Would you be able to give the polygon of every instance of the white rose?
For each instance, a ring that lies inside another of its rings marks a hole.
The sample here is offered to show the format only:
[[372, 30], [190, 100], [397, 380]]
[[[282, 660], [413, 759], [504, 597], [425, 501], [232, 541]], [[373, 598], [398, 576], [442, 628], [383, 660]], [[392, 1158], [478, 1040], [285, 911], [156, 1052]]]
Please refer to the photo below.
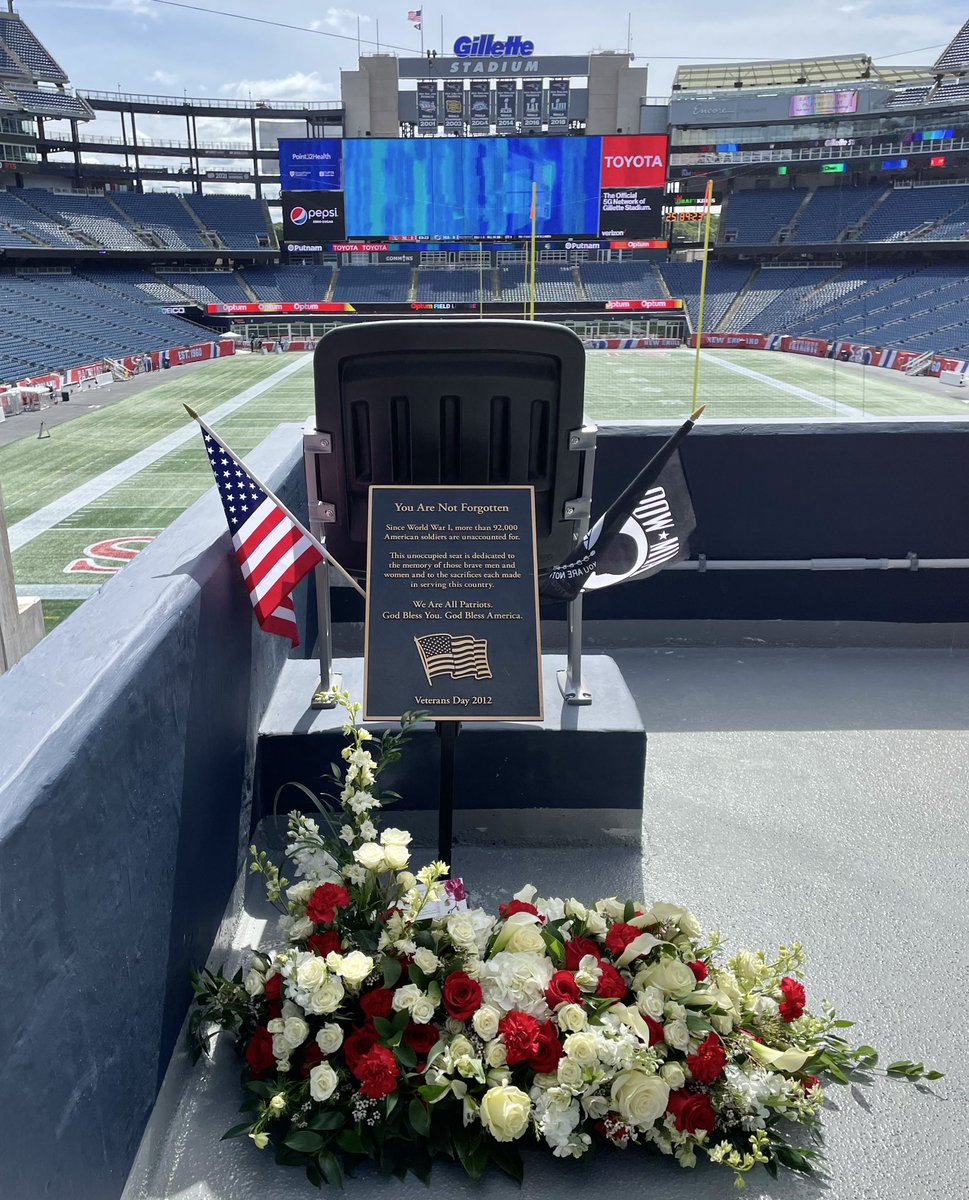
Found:
[[558, 1061], [557, 1072], [557, 1079], [562, 1086], [574, 1091], [580, 1091], [585, 1085], [585, 1073], [583, 1067], [575, 1058], [563, 1057]]
[[574, 898], [570, 898], [565, 903], [565, 911], [568, 916], [579, 919], [580, 921], [585, 920], [588, 914], [588, 909], [580, 902]]
[[299, 1017], [291, 1017], [285, 1020], [282, 1035], [289, 1049], [294, 1050], [304, 1042], [309, 1035], [309, 1027], [305, 1020]]
[[[507, 918], [495, 939], [492, 953], [497, 953], [506, 949], [514, 951], [510, 944], [514, 936], [520, 931], [527, 928], [533, 930], [540, 919], [533, 914], [526, 912], [516, 912]], [[534, 953], [534, 941], [525, 952]], [[544, 950], [544, 942], [538, 936]]]
[[641, 987], [653, 986], [659, 988], [669, 996], [685, 996], [694, 990], [697, 982], [693, 973], [686, 964], [675, 958], [664, 958], [646, 967], [637, 977]]
[[661, 1077], [633, 1069], [620, 1072], [612, 1082], [611, 1097], [615, 1108], [627, 1123], [637, 1128], [646, 1129], [665, 1113], [671, 1089]]
[[397, 876], [396, 881], [399, 888], [402, 893], [406, 893], [415, 887], [417, 883], [416, 877], [410, 871], [401, 871]]
[[675, 923], [684, 933], [691, 937], [698, 937], [701, 932], [701, 925], [693, 913], [681, 906], [663, 902], [656, 902], [652, 907], [651, 912], [661, 924]]
[[397, 845], [406, 847], [412, 842], [412, 835], [407, 831], [391, 827], [383, 830], [380, 836], [380, 841], [383, 846]]
[[435, 1015], [436, 1007], [433, 1001], [427, 996], [423, 994], [414, 1004], [411, 1008], [410, 1013], [412, 1020], [418, 1024], [426, 1024], [432, 1021]]
[[637, 993], [637, 1002], [640, 1009], [654, 1020], [660, 1020], [664, 1012], [665, 993], [658, 987], [651, 985], [645, 987]]
[[667, 1044], [680, 1051], [686, 1051], [690, 1044], [690, 1032], [685, 1020], [674, 1020], [664, 1025], [664, 1038]]
[[587, 930], [589, 935], [596, 936], [605, 934], [607, 929], [607, 922], [600, 914], [594, 911], [590, 910], [585, 921]]
[[343, 1043], [343, 1032], [339, 1025], [332, 1023], [325, 1023], [316, 1035], [316, 1042], [324, 1054], [334, 1054]]
[[560, 1028], [568, 1032], [577, 1032], [586, 1028], [588, 1021], [586, 1013], [580, 1005], [572, 1003], [567, 1003], [559, 1006], [556, 1011], [556, 1020]]
[[315, 1015], [323, 1015], [333, 1012], [338, 1008], [344, 997], [344, 988], [342, 983], [338, 978], [328, 977], [323, 984], [312, 992], [309, 996], [305, 1006], [306, 1011]]
[[282, 933], [292, 942], [297, 942], [305, 940], [315, 932], [315, 925], [305, 916], [298, 917], [284, 917], [280, 919], [279, 926]]
[[565, 1054], [584, 1067], [590, 1067], [596, 1064], [598, 1058], [596, 1036], [590, 1031], [579, 1031], [568, 1035], [563, 1043]]
[[292, 902], [306, 904], [315, 891], [317, 886], [314, 881], [304, 881], [291, 886], [286, 891], [287, 898]]
[[522, 1136], [528, 1126], [530, 1113], [530, 1100], [526, 1093], [513, 1086], [502, 1086], [489, 1089], [481, 1100], [479, 1115], [483, 1126], [498, 1142], [511, 1142]]
[[282, 1113], [285, 1109], [286, 1105], [286, 1098], [284, 1093], [278, 1093], [270, 1098], [269, 1105], [270, 1111], [276, 1114]]
[[486, 1065], [490, 1068], [494, 1068], [503, 1067], [507, 1061], [507, 1052], [506, 1047], [500, 1039], [496, 1039], [487, 1043], [484, 1052], [484, 1057]]
[[469, 949], [476, 946], [476, 933], [474, 923], [469, 912], [458, 912], [450, 915], [447, 919], [446, 924], [447, 934], [454, 946], [460, 949]]
[[583, 956], [574, 975], [576, 983], [580, 990], [587, 993], [593, 993], [597, 991], [599, 978], [602, 973], [601, 968], [596, 958], [592, 954]]
[[406, 847], [394, 844], [383, 847], [383, 856], [387, 868], [396, 871], [400, 871], [407, 867], [410, 860], [410, 853]]
[[246, 976], [244, 982], [245, 989], [249, 995], [254, 998], [264, 993], [264, 980], [261, 974], [255, 970], [251, 970]]
[[498, 1026], [501, 1015], [498, 1010], [488, 1005], [483, 1005], [474, 1014], [472, 1018], [472, 1024], [475, 1031], [482, 1040], [489, 1041], [496, 1037], [498, 1030]]
[[281, 1035], [285, 1027], [285, 1021], [281, 1018], [273, 1018], [267, 1022], [267, 1031], [273, 1035]]
[[272, 1035], [272, 1044], [273, 1054], [277, 1061], [277, 1070], [279, 1061], [288, 1060], [289, 1050], [288, 1044], [282, 1033], [277, 1033]]
[[323, 1063], [312, 1068], [310, 1072], [310, 1093], [313, 1100], [321, 1103], [326, 1101], [334, 1092], [338, 1084], [338, 1075], [328, 1063]]
[[358, 864], [368, 870], [378, 872], [385, 867], [385, 857], [384, 850], [378, 843], [368, 842], [353, 851], [353, 857]]
[[625, 913], [625, 904], [614, 897], [599, 900], [595, 906], [597, 912], [609, 918], [613, 921], [622, 921]]
[[422, 947], [417, 949], [413, 956], [413, 962], [424, 975], [428, 976], [433, 974], [437, 969], [439, 965], [439, 958], [430, 950]]
[[685, 1086], [686, 1076], [682, 1067], [676, 1063], [667, 1063], [660, 1069], [660, 1075], [672, 1091], [679, 1090]]
[[503, 948], [511, 952], [527, 953], [541, 955], [545, 955], [546, 949], [544, 939], [535, 924], [521, 926], [513, 930], [512, 934], [505, 944]]
[[710, 1019], [715, 1030], [722, 1035], [727, 1035], [733, 1030], [733, 1021], [731, 1017], [726, 1015], [713, 1015]]
[[355, 989], [360, 987], [373, 970], [374, 962], [372, 958], [355, 949], [343, 957], [342, 962], [339, 968], [339, 973], [350, 987]]
[[424, 996], [419, 987], [415, 984], [408, 984], [396, 990], [393, 997], [392, 1006], [395, 1011], [411, 1010], [418, 1001]]
[[295, 971], [295, 981], [299, 988], [308, 991], [314, 990], [324, 982], [328, 974], [326, 965], [323, 959], [314, 955], [307, 958], [300, 962]]

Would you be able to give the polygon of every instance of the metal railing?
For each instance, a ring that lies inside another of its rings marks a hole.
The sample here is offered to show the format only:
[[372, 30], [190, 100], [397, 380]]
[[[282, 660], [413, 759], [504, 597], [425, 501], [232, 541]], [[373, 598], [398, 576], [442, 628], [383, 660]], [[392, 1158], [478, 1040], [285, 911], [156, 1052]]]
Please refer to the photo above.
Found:
[[104, 101], [115, 103], [126, 103], [147, 104], [173, 108], [196, 107], [269, 111], [278, 110], [282, 111], [305, 110], [342, 112], [343, 104], [332, 101], [310, 101], [228, 100], [224, 98], [179, 97], [90, 90], [77, 90], [76, 94], [85, 100]]
[[843, 160], [874, 157], [911, 156], [965, 150], [969, 149], [969, 138], [954, 138], [929, 142], [923, 141], [916, 144], [900, 141], [873, 144], [831, 147], [819, 146], [728, 152], [699, 152], [676, 151], [670, 153], [670, 166], [696, 164], [735, 164], [780, 163]]
[[[239, 141], [201, 142], [194, 145], [184, 140], [176, 139], [160, 139], [144, 138], [139, 135], [136, 142], [131, 138], [123, 138], [117, 135], [100, 135], [92, 132], [79, 139], [77, 143], [82, 149], [88, 145], [101, 144], [125, 147], [133, 151], [151, 148], [167, 148], [190, 152], [210, 150], [227, 150], [239, 153], [243, 152], [250, 157], [255, 153], [275, 156], [279, 151], [268, 148], [253, 148], [249, 142]], [[42, 140], [50, 144], [74, 146], [74, 140], [64, 135], [48, 134]]]

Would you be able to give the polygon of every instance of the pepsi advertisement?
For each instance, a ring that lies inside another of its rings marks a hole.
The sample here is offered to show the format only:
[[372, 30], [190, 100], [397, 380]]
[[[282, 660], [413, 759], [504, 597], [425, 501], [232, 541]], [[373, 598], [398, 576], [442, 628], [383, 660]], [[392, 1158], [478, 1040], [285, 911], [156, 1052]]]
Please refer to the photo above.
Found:
[[518, 239], [531, 235], [532, 184], [537, 185], [536, 230], [538, 237], [654, 238], [662, 235], [662, 209], [667, 160], [667, 138], [656, 134], [597, 137], [370, 139], [280, 139], [284, 240], [305, 246], [344, 241], [400, 240], [439, 241]]

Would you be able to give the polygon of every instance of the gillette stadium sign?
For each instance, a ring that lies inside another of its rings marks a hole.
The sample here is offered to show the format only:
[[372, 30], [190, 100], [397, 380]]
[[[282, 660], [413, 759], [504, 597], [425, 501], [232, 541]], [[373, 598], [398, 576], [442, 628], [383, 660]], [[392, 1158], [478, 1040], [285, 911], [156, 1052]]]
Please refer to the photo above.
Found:
[[456, 39], [453, 49], [454, 54], [458, 59], [492, 57], [496, 58], [529, 57], [534, 53], [534, 42], [524, 39], [519, 35], [508, 36], [503, 40], [496, 39], [493, 34], [480, 34], [473, 36], [462, 36]]

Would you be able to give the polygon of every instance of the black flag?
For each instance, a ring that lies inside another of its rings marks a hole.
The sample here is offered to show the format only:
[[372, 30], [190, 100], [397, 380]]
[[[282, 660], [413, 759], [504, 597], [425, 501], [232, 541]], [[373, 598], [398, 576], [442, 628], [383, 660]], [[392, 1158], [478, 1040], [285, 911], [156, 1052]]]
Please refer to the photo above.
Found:
[[677, 451], [678, 445], [693, 427], [701, 408], [673, 434], [594, 526], [570, 555], [541, 581], [542, 595], [570, 600], [583, 593], [651, 575], [688, 554], [690, 536], [696, 523], [689, 491]]

